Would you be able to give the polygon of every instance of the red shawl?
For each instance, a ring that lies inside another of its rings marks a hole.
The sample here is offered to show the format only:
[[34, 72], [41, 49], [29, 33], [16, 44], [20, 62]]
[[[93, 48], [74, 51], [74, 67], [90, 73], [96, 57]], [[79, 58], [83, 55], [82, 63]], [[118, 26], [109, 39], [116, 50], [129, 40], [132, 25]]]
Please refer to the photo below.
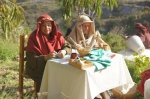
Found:
[[142, 95], [144, 95], [144, 84], [146, 80], [150, 78], [150, 69], [145, 71], [141, 74], [141, 76], [142, 78], [140, 83], [137, 88]]
[[[55, 23], [49, 15], [45, 14], [44, 14], [40, 16], [37, 20], [38, 23], [37, 28], [36, 30], [32, 32], [29, 38], [27, 45], [26, 51], [29, 52], [33, 53], [37, 55], [46, 55], [51, 52], [56, 51], [57, 51], [61, 50], [64, 45], [64, 41], [65, 42], [63, 37], [61, 33], [62, 32], [59, 32]], [[44, 35], [43, 34], [40, 30], [40, 26], [42, 22], [43, 21], [45, 20], [48, 20], [52, 22], [52, 31], [49, 36], [50, 37], [47, 37]]]

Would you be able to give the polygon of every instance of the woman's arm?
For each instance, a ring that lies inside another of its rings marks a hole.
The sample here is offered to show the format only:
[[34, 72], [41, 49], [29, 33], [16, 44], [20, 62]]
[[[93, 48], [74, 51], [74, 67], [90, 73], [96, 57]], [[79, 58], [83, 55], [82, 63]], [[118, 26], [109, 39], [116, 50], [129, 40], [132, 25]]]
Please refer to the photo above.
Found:
[[65, 41], [64, 45], [62, 49], [63, 50], [60, 50], [57, 54], [57, 55], [59, 58], [63, 58], [66, 54], [71, 54], [72, 49], [70, 44], [66, 41]]
[[110, 45], [109, 47], [109, 43], [108, 45], [104, 40], [103, 41], [99, 32], [99, 31], [96, 31], [96, 36], [97, 34], [96, 41], [97, 42], [99, 47], [102, 48], [104, 48], [104, 50], [111, 50]]

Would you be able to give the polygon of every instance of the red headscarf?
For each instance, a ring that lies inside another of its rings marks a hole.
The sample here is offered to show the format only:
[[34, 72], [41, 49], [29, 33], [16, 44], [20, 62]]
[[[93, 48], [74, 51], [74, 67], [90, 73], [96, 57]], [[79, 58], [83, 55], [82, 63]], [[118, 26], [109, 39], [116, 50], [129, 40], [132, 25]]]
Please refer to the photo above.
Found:
[[[37, 25], [37, 29], [31, 33], [31, 34], [28, 41], [26, 51], [29, 52], [33, 53], [37, 55], [45, 55], [49, 53], [54, 51], [58, 51], [61, 50], [64, 45], [65, 40], [64, 39], [61, 33], [62, 32], [59, 32], [55, 23], [53, 19], [47, 14], [44, 14], [40, 16], [37, 20], [38, 24]], [[40, 25], [41, 25], [43, 21], [47, 20], [45, 21], [51, 21], [52, 25], [52, 30], [49, 36], [50, 37], [46, 37], [40, 30]]]
[[138, 36], [142, 36], [145, 35], [146, 31], [147, 33], [147, 28], [140, 23], [137, 23], [135, 26], [136, 31], [137, 29], [137, 34]]
[[149, 49], [150, 47], [150, 35], [146, 27], [141, 24], [142, 23], [138, 23], [135, 25], [135, 29], [137, 30], [136, 36], [137, 34], [141, 39], [146, 49]]

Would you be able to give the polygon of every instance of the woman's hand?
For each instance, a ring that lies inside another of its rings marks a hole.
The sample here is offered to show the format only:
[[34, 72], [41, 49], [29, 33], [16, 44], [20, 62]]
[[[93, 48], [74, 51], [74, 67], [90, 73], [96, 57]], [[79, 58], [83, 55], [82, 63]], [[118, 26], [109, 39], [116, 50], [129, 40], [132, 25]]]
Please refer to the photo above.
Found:
[[63, 58], [65, 56], [66, 52], [66, 50], [60, 50], [57, 54], [57, 55], [59, 58]]
[[58, 54], [58, 53], [54, 51], [55, 52], [50, 52], [49, 54], [45, 55], [44, 59], [47, 61], [48, 59], [53, 58]]

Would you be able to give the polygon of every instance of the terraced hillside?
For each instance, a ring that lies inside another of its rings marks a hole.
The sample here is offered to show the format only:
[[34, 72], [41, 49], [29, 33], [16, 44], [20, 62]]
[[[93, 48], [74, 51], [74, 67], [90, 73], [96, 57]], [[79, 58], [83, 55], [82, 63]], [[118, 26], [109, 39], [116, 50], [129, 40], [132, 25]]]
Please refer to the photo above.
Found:
[[[103, 11], [102, 17], [100, 20], [96, 20], [96, 28], [102, 32], [108, 32], [115, 26], [121, 23], [123, 24], [120, 24], [124, 26], [128, 25], [132, 28], [129, 23], [132, 23], [131, 26], [133, 23], [129, 21], [142, 22], [141, 20], [145, 20], [148, 22], [150, 22], [150, 17], [149, 19], [150, 13], [150, 1], [148, 0], [125, 0], [117, 2], [119, 3], [119, 4], [118, 8], [114, 8], [113, 12], [109, 10], [104, 8]], [[64, 21], [62, 18], [62, 9], [57, 0], [24, 0], [24, 3], [23, 0], [18, 0], [18, 4], [22, 6], [24, 8], [26, 20], [28, 24], [31, 29], [35, 29], [36, 27], [36, 20], [40, 14], [47, 13], [52, 16], [52, 18], [56, 21], [59, 26], [61, 30], [65, 34], [67, 27], [71, 26], [72, 22], [74, 22], [76, 16], [69, 21]]]

